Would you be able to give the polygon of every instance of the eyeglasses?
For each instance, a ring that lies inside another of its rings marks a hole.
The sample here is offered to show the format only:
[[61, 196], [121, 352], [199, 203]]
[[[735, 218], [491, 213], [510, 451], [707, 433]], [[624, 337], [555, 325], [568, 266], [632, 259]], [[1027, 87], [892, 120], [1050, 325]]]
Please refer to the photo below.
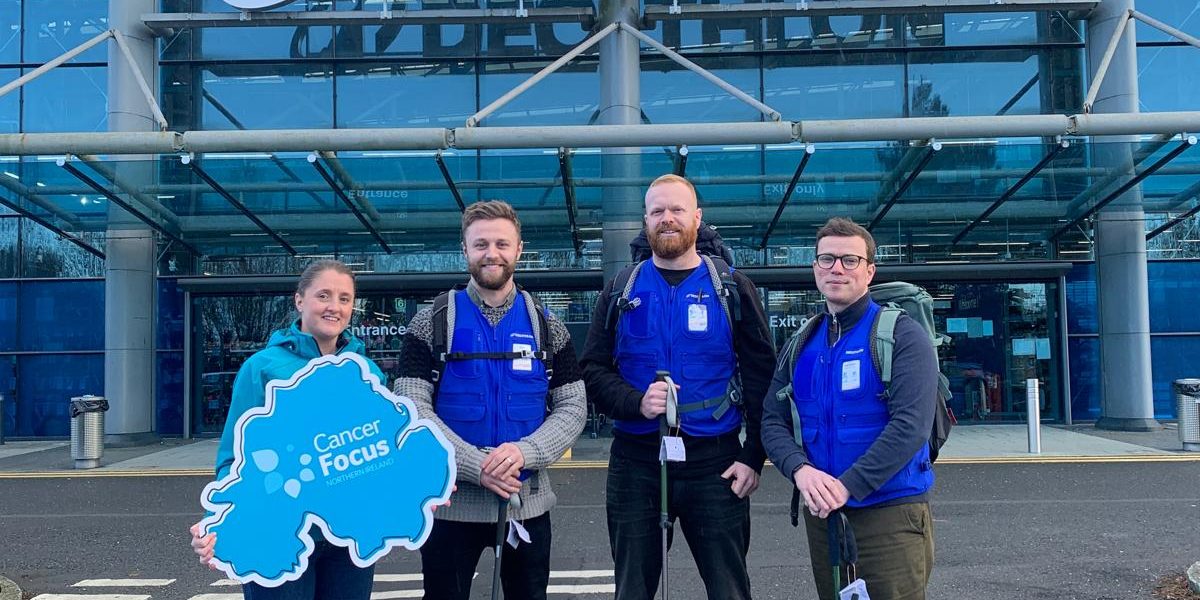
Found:
[[847, 270], [854, 270], [858, 268], [861, 263], [868, 260], [866, 257], [850, 254], [840, 256], [831, 254], [821, 254], [816, 257], [815, 264], [822, 269], [832, 269], [836, 262], [840, 260], [843, 267]]

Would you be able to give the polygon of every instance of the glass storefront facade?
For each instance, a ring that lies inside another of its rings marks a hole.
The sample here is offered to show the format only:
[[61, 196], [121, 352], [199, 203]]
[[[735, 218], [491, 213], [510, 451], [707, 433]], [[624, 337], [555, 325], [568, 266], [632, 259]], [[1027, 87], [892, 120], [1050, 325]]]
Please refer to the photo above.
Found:
[[[1051, 149], [1053, 140], [1011, 138], [994, 143], [946, 144], [878, 230], [881, 265], [1077, 260], [1064, 285], [1057, 280], [921, 281], [937, 299], [937, 324], [952, 340], [939, 351], [955, 395], [952, 405], [959, 417], [980, 422], [1022, 420], [1026, 377], [1045, 382], [1043, 415], [1051, 421], [1095, 419], [1100, 409], [1096, 276], [1090, 236], [1072, 231], [1049, 243], [1045, 231], [1094, 180], [1093, 145], [1074, 144], [961, 245], [946, 243]], [[298, 257], [289, 256], [256, 230], [222, 227], [229, 207], [172, 156], [155, 158], [153, 198], [200, 227], [205, 253], [199, 259], [162, 242], [156, 311], [156, 430], [165, 435], [214, 433], [220, 426], [236, 368], [292, 311], [289, 295], [192, 295], [189, 306], [176, 277], [296, 273], [315, 256], [336, 256], [363, 272], [461, 272], [455, 207], [431, 152], [348, 153], [341, 161], [382, 216], [381, 232], [398, 252], [383, 254], [357, 222], [322, 219], [339, 201], [301, 155], [201, 156], [206, 169], [288, 239], [297, 240]], [[793, 120], [1052, 114], [1076, 114], [1086, 92], [1085, 23], [1053, 11], [660, 21], [645, 32]], [[158, 98], [173, 130], [461, 127], [466, 119], [584, 39], [590, 31], [578, 23], [186, 28], [159, 39]], [[4, 432], [18, 438], [64, 435], [66, 398], [103, 389], [104, 262], [35, 223], [0, 206], [0, 392], [5, 398]], [[694, 148], [686, 172], [701, 185], [702, 204], [744, 267], [785, 267], [811, 262], [814, 226], [835, 213], [866, 221], [891, 190], [884, 184], [918, 150], [907, 143], [836, 144], [816, 152], [768, 244], [765, 230], [803, 153], [795, 145]], [[566, 219], [559, 161], [554, 150], [446, 151], [442, 157], [465, 202], [494, 197], [510, 200], [528, 217], [522, 270], [599, 270], [606, 211], [600, 153], [578, 148], [572, 155], [579, 253]], [[1155, 413], [1171, 418], [1170, 380], [1200, 373], [1195, 356], [1200, 330], [1184, 299], [1200, 272], [1200, 220], [1194, 218], [1149, 241]], [[0, 101], [0, 133], [107, 131], [107, 50], [102, 44]], [[0, 0], [0, 83], [10, 81], [108, 28], [106, 0]], [[761, 114], [644, 45], [640, 76], [642, 120], [648, 124], [758, 121]], [[600, 77], [597, 57], [583, 56], [486, 119], [488, 126], [586, 125], [598, 119]], [[1141, 111], [1200, 111], [1200, 52], [1137, 23]], [[84, 241], [103, 250], [107, 201], [83, 188], [48, 157], [0, 157], [0, 195], [22, 206], [10, 179], [79, 216]], [[374, 357], [390, 374], [402, 328], [430, 296], [397, 291], [363, 293], [354, 322]], [[1200, 159], [1188, 152], [1143, 185], [1148, 232], [1197, 202], [1179, 193], [1196, 182]], [[777, 341], [820, 302], [815, 290], [798, 284], [762, 288]], [[582, 341], [597, 291], [536, 290]], [[1195, 35], [1200, 33], [1200, 17], [1185, 2], [1138, 0], [1138, 9]], [[672, 170], [675, 148], [645, 148], [639, 158], [643, 176]], [[161, 12], [232, 12], [222, 0], [161, 0]], [[298, 0], [280, 11], [366, 10], [360, 0]], [[527, 7], [599, 7], [591, 0], [543, 0]], [[515, 3], [471, 3], [453, 6], [514, 7]]]

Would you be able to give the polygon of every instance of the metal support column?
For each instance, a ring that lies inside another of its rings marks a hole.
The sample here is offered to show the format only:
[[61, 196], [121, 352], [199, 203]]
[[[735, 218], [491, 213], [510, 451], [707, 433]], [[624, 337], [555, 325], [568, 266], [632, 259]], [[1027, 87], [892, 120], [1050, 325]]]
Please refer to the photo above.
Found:
[[[640, 53], [638, 40], [626, 30], [618, 28], [600, 42], [600, 101], [598, 123], [602, 125], [641, 125], [640, 97]], [[603, 231], [602, 268], [606, 282], [614, 277], [630, 261], [628, 246], [643, 228], [644, 188], [631, 184], [602, 189]], [[601, 177], [630, 181], [641, 178], [641, 159], [639, 147], [625, 147], [607, 147], [602, 150]], [[639, 19], [639, 0], [601, 0], [599, 23], [605, 26], [624, 23], [636, 27]]]
[[[111, 405], [105, 420], [106, 445], [134, 445], [148, 443], [156, 439], [158, 434], [155, 418], [155, 336], [157, 243], [153, 230], [133, 215], [114, 203], [110, 204], [105, 253], [105, 380], [103, 393]], [[142, 14], [155, 12], [158, 3], [154, 0], [125, 0], [109, 3], [108, 22], [110, 27], [123, 33], [122, 44], [108, 44], [108, 127], [110, 132], [160, 132], [166, 127], [160, 112], [149, 104], [156, 96], [157, 70], [156, 38], [140, 19]], [[111, 163], [112, 175], [136, 189], [155, 184], [153, 156], [130, 155]]]
[[[1144, 212], [1140, 188], [1134, 188], [1122, 194], [1098, 214], [1094, 227], [1101, 356], [1101, 414], [1096, 427], [1125, 430], [1156, 430], [1162, 426], [1154, 419], [1152, 384], [1146, 252], [1143, 226]], [[1107, 72], [1090, 108], [1092, 113], [1136, 113], [1138, 108], [1137, 65], [1135, 28], [1125, 26], [1134, 0], [1105, 0], [1088, 18], [1087, 41], [1089, 72], [1095, 74], [1107, 65]], [[1133, 137], [1097, 139], [1102, 142], [1126, 142], [1094, 144], [1095, 165], [1134, 177]], [[1111, 44], [1122, 29], [1116, 44]]]

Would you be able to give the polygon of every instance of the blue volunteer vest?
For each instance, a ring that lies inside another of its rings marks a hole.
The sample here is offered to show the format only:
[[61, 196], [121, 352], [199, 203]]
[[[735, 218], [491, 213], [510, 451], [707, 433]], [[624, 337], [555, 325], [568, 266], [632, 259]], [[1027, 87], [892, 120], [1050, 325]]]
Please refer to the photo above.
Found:
[[[532, 433], [543, 423], [546, 413], [546, 400], [549, 384], [544, 365], [539, 359], [473, 359], [448, 361], [438, 387], [435, 411], [448, 427], [467, 442], [478, 447], [495, 447], [502, 443], [516, 441]], [[494, 328], [466, 292], [454, 294], [456, 311], [451, 352], [476, 353], [538, 350], [523, 295], [517, 292], [511, 309]], [[550, 340], [543, 340], [543, 344], [549, 346]]]
[[[615, 357], [618, 369], [623, 378], [636, 389], [645, 391], [655, 380], [657, 370], [668, 370], [677, 386], [682, 430], [692, 436], [711, 437], [732, 431], [741, 426], [740, 411], [724, 402], [736, 368], [731, 326], [713, 285], [710, 274], [703, 264], [677, 286], [671, 287], [651, 263], [640, 269], [629, 295], [630, 304], [617, 321]], [[639, 418], [632, 420], [614, 420], [614, 429], [633, 434], [646, 434], [658, 431], [658, 421]]]
[[[812, 335], [796, 361], [792, 379], [794, 400], [800, 420], [804, 446], [809, 462], [818, 469], [836, 477], [844, 473], [862, 456], [881, 433], [889, 420], [884, 384], [877, 373], [871, 354], [871, 327], [881, 307], [871, 300], [861, 320], [832, 347], [827, 347], [829, 318], [825, 318]], [[932, 487], [934, 477], [927, 444], [922, 444], [920, 449], [897, 474], [864, 500], [848, 499], [848, 507], [863, 507], [923, 493]]]

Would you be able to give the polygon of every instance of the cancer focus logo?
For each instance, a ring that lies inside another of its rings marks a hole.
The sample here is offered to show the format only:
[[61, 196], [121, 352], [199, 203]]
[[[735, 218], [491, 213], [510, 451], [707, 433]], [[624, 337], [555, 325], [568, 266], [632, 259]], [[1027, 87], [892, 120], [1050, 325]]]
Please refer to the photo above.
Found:
[[315, 525], [329, 542], [348, 548], [354, 563], [364, 568], [374, 563], [395, 547], [418, 549], [428, 536], [433, 522], [432, 507], [448, 500], [456, 474], [452, 447], [432, 421], [420, 420], [410, 399], [396, 396], [380, 384], [364, 359], [353, 353], [315, 359], [287, 381], [271, 381], [266, 388], [266, 405], [242, 414], [235, 426], [234, 462], [227, 476], [206, 486], [200, 501], [211, 514], [201, 522], [202, 531], [217, 533], [213, 562], [231, 578], [273, 587], [302, 576], [315, 544], [308, 531]]

